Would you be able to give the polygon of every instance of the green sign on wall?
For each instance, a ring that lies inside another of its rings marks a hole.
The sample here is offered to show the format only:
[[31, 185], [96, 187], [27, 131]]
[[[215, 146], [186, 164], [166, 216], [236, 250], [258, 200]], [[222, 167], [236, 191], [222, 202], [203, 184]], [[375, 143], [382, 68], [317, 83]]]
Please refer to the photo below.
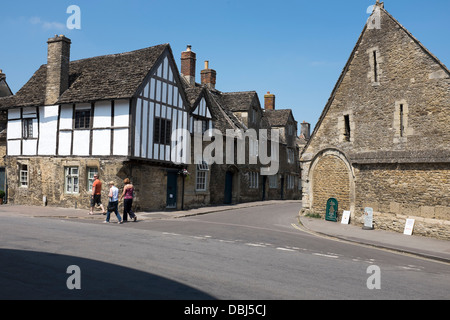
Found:
[[337, 221], [338, 206], [338, 202], [335, 198], [331, 198], [327, 201], [326, 210], [326, 214], [325, 219], [328, 221], [338, 222]]

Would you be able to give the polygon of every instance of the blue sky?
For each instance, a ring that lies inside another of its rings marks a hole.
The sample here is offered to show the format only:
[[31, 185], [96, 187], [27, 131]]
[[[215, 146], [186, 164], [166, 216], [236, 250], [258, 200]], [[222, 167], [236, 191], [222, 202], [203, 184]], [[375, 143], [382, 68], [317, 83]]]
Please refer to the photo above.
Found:
[[[17, 92], [40, 66], [46, 63], [47, 39], [56, 34], [64, 34], [72, 40], [71, 59], [76, 60], [100, 55], [131, 51], [163, 43], [170, 43], [178, 66], [180, 66], [180, 56], [188, 44], [192, 45], [192, 50], [197, 53], [197, 81], [205, 60], [209, 60], [211, 68], [217, 71], [217, 89], [226, 92], [256, 90], [263, 105], [264, 94], [268, 91], [276, 95], [276, 108], [292, 108], [297, 122], [308, 121], [314, 127], [349, 56], [368, 18], [367, 8], [374, 4], [375, 0], [322, 1], [286, 0], [275, 1], [259, 0], [130, 0], [126, 1], [84, 0], [35, 1], [2, 1], [0, 5], [0, 26], [1, 30], [0, 65], [13, 92]], [[447, 66], [450, 66], [450, 25], [448, 21], [450, 0], [385, 0], [385, 8]], [[69, 5], [78, 5], [81, 10], [81, 30], [69, 30], [65, 24], [69, 16], [66, 12]]]

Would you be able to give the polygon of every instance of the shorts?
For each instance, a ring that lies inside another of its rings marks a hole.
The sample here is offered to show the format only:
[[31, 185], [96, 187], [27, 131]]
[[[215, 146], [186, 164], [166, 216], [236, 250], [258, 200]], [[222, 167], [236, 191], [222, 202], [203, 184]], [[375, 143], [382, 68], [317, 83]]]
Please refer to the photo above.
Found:
[[101, 205], [101, 195], [99, 194], [97, 194], [92, 197], [91, 198], [91, 207], [94, 207], [97, 203], [97, 205]]

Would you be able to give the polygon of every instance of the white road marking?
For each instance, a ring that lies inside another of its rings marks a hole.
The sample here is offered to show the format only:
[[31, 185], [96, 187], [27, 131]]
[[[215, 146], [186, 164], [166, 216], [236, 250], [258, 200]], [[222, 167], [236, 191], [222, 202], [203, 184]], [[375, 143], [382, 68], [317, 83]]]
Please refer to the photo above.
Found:
[[325, 257], [334, 258], [338, 258], [338, 256], [325, 254], [317, 253], [313, 253], [313, 255], [321, 256]]

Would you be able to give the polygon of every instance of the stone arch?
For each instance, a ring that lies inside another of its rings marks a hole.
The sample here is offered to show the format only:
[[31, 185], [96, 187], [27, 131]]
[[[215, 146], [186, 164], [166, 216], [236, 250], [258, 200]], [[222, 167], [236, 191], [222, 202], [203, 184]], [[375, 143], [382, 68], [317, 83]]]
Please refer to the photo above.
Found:
[[327, 149], [317, 154], [311, 164], [309, 171], [310, 191], [309, 206], [313, 211], [325, 213], [326, 203], [329, 198], [337, 198], [339, 205], [339, 212], [342, 213], [342, 210], [350, 210], [353, 217], [355, 206], [355, 182], [353, 169], [344, 153], [335, 149]]

